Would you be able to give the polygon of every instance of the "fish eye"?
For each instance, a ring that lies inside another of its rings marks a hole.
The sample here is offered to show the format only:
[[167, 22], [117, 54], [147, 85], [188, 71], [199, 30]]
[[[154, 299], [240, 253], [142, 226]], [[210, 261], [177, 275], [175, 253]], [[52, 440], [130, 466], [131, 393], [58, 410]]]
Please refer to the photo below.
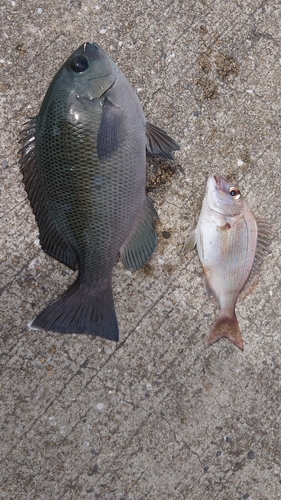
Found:
[[230, 187], [229, 190], [230, 195], [235, 199], [239, 199], [241, 195], [241, 194], [238, 188], [234, 187]]
[[85, 71], [89, 66], [88, 62], [86, 58], [82, 56], [78, 56], [74, 58], [73, 58], [71, 62], [70, 61], [70, 66], [72, 70], [78, 73], [81, 73]]

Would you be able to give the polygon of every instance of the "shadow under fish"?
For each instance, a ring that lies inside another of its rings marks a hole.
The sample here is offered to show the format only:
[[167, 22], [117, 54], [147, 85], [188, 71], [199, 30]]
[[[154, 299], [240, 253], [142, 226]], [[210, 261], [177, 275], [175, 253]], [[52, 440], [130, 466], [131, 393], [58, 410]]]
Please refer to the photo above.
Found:
[[179, 145], [162, 130], [146, 121], [139, 99], [126, 78], [106, 53], [95, 43], [84, 43], [71, 55], [56, 74], [49, 87], [37, 117], [31, 119], [21, 134], [22, 156], [20, 162], [26, 191], [39, 227], [41, 246], [46, 253], [74, 270], [78, 267], [78, 278], [60, 297], [39, 314], [33, 322], [32, 326], [63, 333], [86, 333], [117, 341], [119, 336], [112, 291], [112, 270], [119, 253], [127, 269], [136, 270], [142, 267], [152, 254], [156, 245], [156, 234], [153, 220], [157, 213], [145, 192], [146, 174], [146, 150], [155, 156], [172, 160], [174, 151], [179, 149]]
[[268, 222], [262, 219], [256, 220], [246, 201], [241, 195], [238, 188], [231, 186], [226, 180], [221, 177], [210, 175], [207, 182], [206, 192], [197, 226], [185, 242], [184, 251], [188, 252], [197, 246], [198, 255], [203, 266], [205, 288], [208, 298], [216, 298], [220, 307], [220, 313], [207, 338], [207, 346], [212, 344], [223, 337], [227, 338], [235, 345], [243, 351], [244, 344], [235, 312], [235, 306], [240, 292], [245, 296], [252, 291], [258, 281], [261, 266], [266, 255], [268, 246], [272, 235], [271, 228]]

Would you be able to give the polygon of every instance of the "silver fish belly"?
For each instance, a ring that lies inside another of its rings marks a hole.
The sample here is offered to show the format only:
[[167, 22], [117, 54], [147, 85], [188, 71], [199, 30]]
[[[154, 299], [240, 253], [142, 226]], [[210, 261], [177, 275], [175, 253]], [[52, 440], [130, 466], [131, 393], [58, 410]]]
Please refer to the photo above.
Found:
[[257, 281], [261, 263], [266, 253], [266, 249], [270, 242], [271, 231], [269, 225], [264, 221], [257, 222], [247, 203], [237, 188], [232, 186], [223, 178], [216, 176], [209, 176], [205, 195], [197, 227], [186, 241], [184, 250], [189, 251], [197, 245], [198, 254], [203, 267], [205, 279], [205, 287], [208, 298], [214, 297], [218, 302], [220, 307], [220, 313], [207, 338], [207, 344], [210, 345], [225, 336], [243, 351], [244, 345], [235, 312], [235, 306], [239, 295], [246, 285], [249, 293]]

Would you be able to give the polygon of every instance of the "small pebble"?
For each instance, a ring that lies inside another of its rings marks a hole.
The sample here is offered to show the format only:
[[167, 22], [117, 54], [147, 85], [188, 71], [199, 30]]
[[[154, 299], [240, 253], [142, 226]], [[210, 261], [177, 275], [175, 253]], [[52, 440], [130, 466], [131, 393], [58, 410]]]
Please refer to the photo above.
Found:
[[170, 232], [166, 231], [163, 231], [162, 234], [163, 238], [168, 239], [169, 239], [171, 235]]

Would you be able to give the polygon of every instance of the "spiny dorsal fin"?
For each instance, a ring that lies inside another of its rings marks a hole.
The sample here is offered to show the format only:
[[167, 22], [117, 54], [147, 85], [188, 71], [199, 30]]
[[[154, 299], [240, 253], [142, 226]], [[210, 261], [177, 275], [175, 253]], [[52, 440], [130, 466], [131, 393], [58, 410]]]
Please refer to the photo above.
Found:
[[20, 151], [22, 155], [20, 160], [21, 170], [23, 177], [23, 181], [34, 215], [39, 226], [40, 236], [40, 241], [42, 248], [46, 253], [74, 270], [76, 265], [76, 257], [71, 247], [65, 241], [59, 232], [54, 222], [51, 217], [48, 207], [48, 203], [42, 189], [40, 174], [36, 160], [35, 140], [36, 126], [36, 118], [31, 118], [26, 128], [21, 131], [20, 140], [22, 147]]
[[257, 243], [255, 256], [253, 266], [251, 272], [247, 281], [241, 293], [239, 298], [243, 300], [251, 293], [257, 284], [259, 279], [260, 274], [262, 265], [265, 259], [268, 254], [268, 248], [271, 242], [273, 236], [271, 224], [267, 220], [260, 218], [256, 218], [258, 234], [257, 235]]

